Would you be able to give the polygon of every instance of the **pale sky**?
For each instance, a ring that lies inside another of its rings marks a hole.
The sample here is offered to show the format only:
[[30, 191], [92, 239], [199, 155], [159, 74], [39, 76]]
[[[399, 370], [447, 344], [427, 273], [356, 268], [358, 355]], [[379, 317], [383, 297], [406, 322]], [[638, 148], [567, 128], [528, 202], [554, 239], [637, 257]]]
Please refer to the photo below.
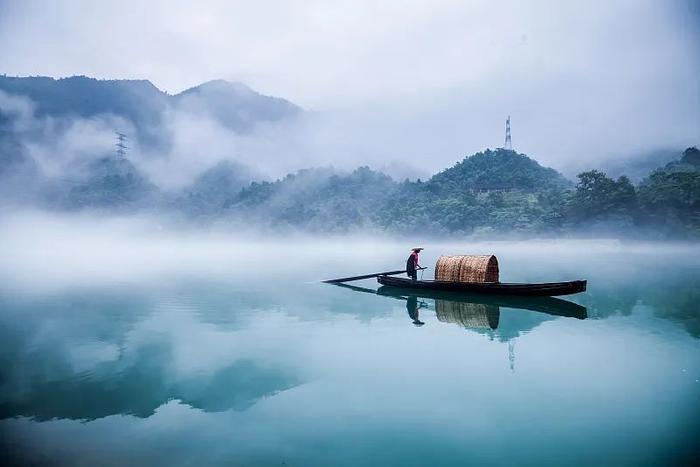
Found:
[[172, 94], [211, 79], [242, 81], [262, 93], [283, 97], [309, 109], [332, 113], [341, 127], [330, 134], [349, 132], [340, 139], [363, 161], [379, 167], [381, 158], [402, 160], [434, 170], [482, 148], [502, 146], [504, 117], [512, 115], [514, 148], [560, 169], [578, 169], [609, 157], [625, 157], [661, 147], [683, 147], [700, 142], [700, 2], [692, 0], [534, 1], [485, 0], [467, 1], [267, 1], [154, 1], [0, 0], [0, 74], [64, 76], [79, 74], [100, 78], [145, 78]]

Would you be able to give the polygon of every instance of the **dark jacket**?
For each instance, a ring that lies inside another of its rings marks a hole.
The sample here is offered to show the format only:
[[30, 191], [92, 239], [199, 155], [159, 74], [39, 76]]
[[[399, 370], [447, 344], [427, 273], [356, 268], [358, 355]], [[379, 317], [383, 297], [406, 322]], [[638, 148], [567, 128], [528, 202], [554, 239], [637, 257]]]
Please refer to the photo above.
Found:
[[418, 264], [418, 253], [414, 252], [412, 252], [410, 256], [408, 258], [406, 264], [406, 269], [409, 276], [413, 274], [416, 270], [416, 268]]

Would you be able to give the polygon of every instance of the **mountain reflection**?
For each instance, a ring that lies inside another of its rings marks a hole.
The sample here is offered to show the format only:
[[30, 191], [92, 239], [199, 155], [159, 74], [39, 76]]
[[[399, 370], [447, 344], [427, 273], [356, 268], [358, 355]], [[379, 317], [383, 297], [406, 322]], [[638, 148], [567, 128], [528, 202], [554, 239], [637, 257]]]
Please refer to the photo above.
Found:
[[300, 384], [294, 377], [281, 370], [263, 367], [254, 361], [246, 360], [238, 361], [216, 372], [208, 377], [194, 377], [176, 381], [167, 372], [168, 349], [153, 345], [140, 350], [138, 364], [121, 369], [114, 363], [90, 373], [73, 375], [54, 380], [35, 382], [18, 398], [0, 403], [0, 419], [25, 416], [38, 420], [64, 419], [92, 420], [118, 414], [130, 414], [145, 419], [155, 413], [156, 409], [171, 400], [178, 400], [191, 407], [207, 412], [219, 412], [229, 410], [243, 411], [259, 400]]
[[[56, 301], [52, 312], [42, 313], [30, 311], [44, 308], [43, 304], [32, 300], [15, 302], [0, 299], [0, 306], [5, 312], [0, 320], [0, 419], [24, 416], [40, 421], [55, 419], [92, 420], [119, 414], [147, 418], [154, 414], [157, 409], [173, 399], [205, 412], [244, 411], [262, 399], [299, 385], [300, 381], [293, 371], [263, 355], [221, 355], [216, 368], [205, 367], [199, 370], [196, 361], [182, 371], [182, 352], [178, 347], [184, 343], [175, 341], [176, 334], [165, 334], [150, 301], [118, 299], [103, 296], [98, 309], [98, 298], [90, 295], [78, 299], [69, 295]], [[209, 325], [191, 318], [191, 312], [166, 315], [171, 326], [179, 319], [188, 330], [186, 343], [190, 340], [204, 346], [209, 344], [193, 333], [195, 326], [207, 330]], [[217, 330], [223, 338], [235, 339], [236, 333]]]

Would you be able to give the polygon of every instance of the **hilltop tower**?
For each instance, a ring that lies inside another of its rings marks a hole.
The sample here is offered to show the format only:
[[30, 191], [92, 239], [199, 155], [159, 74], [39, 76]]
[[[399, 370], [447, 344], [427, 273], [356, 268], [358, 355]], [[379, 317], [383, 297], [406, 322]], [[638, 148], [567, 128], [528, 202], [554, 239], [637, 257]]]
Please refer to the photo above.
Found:
[[511, 132], [510, 123], [510, 116], [508, 116], [506, 121], [505, 132], [505, 138], [504, 149], [508, 150], [512, 150]]
[[116, 149], [116, 153], [118, 157], [123, 158], [125, 157], [127, 147], [125, 144], [125, 142], [127, 138], [125, 134], [118, 132], [114, 131], [117, 137]]

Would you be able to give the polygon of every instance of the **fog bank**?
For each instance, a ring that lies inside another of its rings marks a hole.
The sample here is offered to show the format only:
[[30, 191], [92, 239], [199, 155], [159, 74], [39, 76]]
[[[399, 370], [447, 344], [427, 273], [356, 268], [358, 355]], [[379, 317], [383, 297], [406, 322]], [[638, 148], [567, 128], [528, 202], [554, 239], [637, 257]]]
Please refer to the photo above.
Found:
[[[441, 254], [497, 254], [501, 261], [502, 281], [536, 277], [543, 280], [558, 279], [548, 268], [555, 263], [563, 275], [575, 280], [585, 270], [601, 269], [597, 274], [622, 273], [632, 276], [645, 273], [637, 268], [640, 261], [647, 261], [651, 271], [657, 269], [659, 258], [663, 258], [664, 264], [681, 264], [700, 269], [700, 255], [695, 244], [675, 242], [644, 242], [607, 239], [550, 239], [519, 241], [491, 241], [467, 239], [438, 240], [412, 233], [404, 238], [373, 236], [326, 236], [259, 234], [221, 230], [197, 230], [174, 227], [165, 220], [145, 217], [99, 217], [91, 215], [56, 216], [38, 212], [4, 215], [0, 221], [0, 279], [7, 287], [32, 290], [119, 283], [128, 284], [156, 283], [179, 278], [215, 277], [225, 282], [231, 280], [281, 280], [303, 282], [401, 268], [411, 248], [417, 244], [425, 247], [421, 262], [430, 268], [425, 278], [431, 277], [435, 261]], [[509, 262], [530, 265], [516, 270], [508, 267]], [[634, 255], [636, 263], [625, 266], [627, 255]]]

